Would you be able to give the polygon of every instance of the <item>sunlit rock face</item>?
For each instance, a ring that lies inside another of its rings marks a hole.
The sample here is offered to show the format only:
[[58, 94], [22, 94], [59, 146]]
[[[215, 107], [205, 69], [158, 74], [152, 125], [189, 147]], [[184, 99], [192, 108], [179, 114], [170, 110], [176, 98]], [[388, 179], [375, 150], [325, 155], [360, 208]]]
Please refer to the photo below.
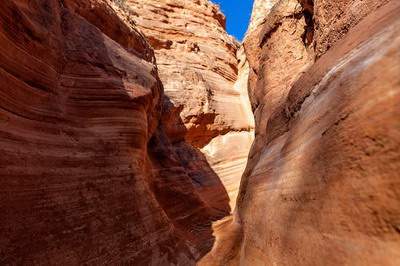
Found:
[[[228, 193], [230, 204], [230, 210], [233, 210], [242, 174], [247, 161], [248, 152], [253, 140], [254, 121], [248, 97], [247, 86], [248, 65], [238, 64], [237, 53], [244, 57], [243, 50], [238, 51], [238, 43], [225, 32], [225, 17], [215, 5], [208, 1], [182, 1], [153, 0], [139, 1], [129, 0], [126, 5], [133, 19], [149, 40], [155, 51], [160, 76], [165, 88], [164, 111], [162, 119], [165, 125], [167, 134], [173, 142], [179, 146], [183, 141], [199, 149], [205, 156], [206, 161], [218, 176]], [[195, 183], [199, 183], [200, 193], [208, 204], [218, 209], [224, 208], [221, 204], [215, 204], [226, 200], [218, 197], [226, 195], [214, 190], [211, 183], [195, 174], [193, 178]]]
[[245, 116], [250, 118], [249, 121], [250, 131], [232, 131], [226, 134], [215, 137], [211, 142], [201, 149], [210, 164], [221, 180], [228, 194], [230, 201], [230, 207], [233, 212], [234, 211], [241, 178], [247, 163], [248, 154], [254, 139], [254, 121], [248, 94], [248, 88], [247, 84], [249, 73], [249, 67], [248, 62], [245, 56], [243, 47], [242, 47], [237, 51], [238, 65], [238, 78], [234, 85], [234, 89], [240, 94], [240, 101]]
[[69, 0], [4, 0], [0, 5], [0, 190], [0, 265], [104, 265], [280, 265], [400, 265], [399, 213], [400, 199], [400, 53], [400, 3], [395, 0], [314, 0], [255, 1], [252, 21], [244, 43], [240, 45], [225, 32], [225, 19], [217, 6], [206, 0], [151, 1]]
[[400, 99], [400, 16], [400, 3], [396, 1], [288, 1], [277, 2], [262, 23], [246, 36], [244, 46], [250, 67], [249, 90], [256, 123], [256, 137], [241, 184], [234, 218], [216, 225], [217, 240], [211, 253], [204, 257], [200, 265], [398, 265], [400, 261], [400, 241], [398, 224], [400, 209], [400, 111], [398, 103]]
[[253, 7], [252, 15], [251, 16], [247, 34], [248, 34], [255, 30], [259, 25], [263, 24], [265, 19], [268, 15], [274, 5], [274, 4], [278, 2], [278, 0], [254, 0]]
[[129, 0], [127, 4], [132, 12], [132, 16], [139, 28], [141, 28], [155, 50], [160, 77], [163, 82], [166, 96], [170, 102], [169, 107], [171, 111], [179, 114], [180, 121], [175, 121], [175, 128], [172, 123], [169, 134], [177, 138], [183, 136], [187, 141], [198, 147], [202, 147], [210, 142], [212, 138], [232, 131], [249, 131], [252, 126], [252, 116], [244, 105], [241, 96], [242, 92], [234, 87], [238, 72], [236, 55], [238, 44], [225, 30], [225, 17], [216, 6], [207, 0], [194, 1], [186, 0], [175, 1], [167, 0], [151, 0], [139, 1]]

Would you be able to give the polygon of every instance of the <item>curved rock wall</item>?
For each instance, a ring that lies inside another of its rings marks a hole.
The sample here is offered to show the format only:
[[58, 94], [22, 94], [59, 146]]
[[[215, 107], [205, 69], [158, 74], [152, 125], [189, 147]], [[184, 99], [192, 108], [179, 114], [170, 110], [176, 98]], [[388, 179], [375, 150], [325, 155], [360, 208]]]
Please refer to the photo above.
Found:
[[[308, 0], [255, 1], [253, 18], [242, 47], [225, 32], [225, 18], [215, 5], [205, 0], [120, 1], [102, 0], [4, 0], [0, 5], [0, 201], [0, 264], [15, 264], [93, 264], [192, 265], [211, 250], [199, 263], [207, 265], [400, 265], [399, 236], [400, 110], [398, 106], [400, 90], [400, 37], [399, 2], [395, 0], [342, 0], [338, 1]], [[256, 136], [247, 163], [247, 153], [253, 140], [254, 122]], [[239, 179], [246, 166], [238, 194]]]
[[356, 0], [336, 1], [297, 1], [285, 0], [277, 2], [260, 25], [248, 33], [244, 45], [250, 66], [249, 89], [256, 122], [256, 137], [241, 184], [234, 219], [221, 224], [217, 231], [217, 241], [212, 251], [202, 261], [203, 265], [397, 265], [400, 261], [400, 238], [398, 225], [400, 210], [400, 155], [400, 110], [398, 104], [400, 97], [400, 38], [399, 1], [360, 1]]
[[[190, 262], [192, 257], [183, 240], [178, 237], [166, 215], [155, 199], [147, 183], [148, 174], [145, 170], [147, 141], [156, 129], [160, 114], [159, 110], [162, 87], [152, 60], [152, 50], [141, 35], [122, 23], [116, 25], [116, 15], [106, 2], [93, 1], [96, 10], [107, 10], [110, 14], [107, 26], [111, 33], [106, 35], [101, 30], [101, 24], [91, 24], [68, 5], [81, 3], [66, 1], [63, 6], [57, 1], [3, 1], [0, 10], [0, 65], [1, 69], [0, 96], [0, 112], [1, 156], [0, 160], [1, 204], [0, 241], [1, 264], [92, 264], [136, 261], [144, 263], [152, 259], [151, 254], [164, 254], [154, 261], [168, 261], [168, 254], [181, 254], [176, 260]], [[112, 31], [116, 28], [126, 33], [126, 38], [136, 43], [136, 47], [131, 47], [123, 40], [113, 40]]]
[[[44, 1], [6, 0], [0, 4], [0, 150], [0, 211], [4, 214], [0, 220], [0, 264], [93, 264], [190, 265], [210, 250], [214, 242], [211, 223], [230, 214], [252, 139], [253, 122], [246, 89], [237, 82], [236, 42], [224, 32], [225, 19], [216, 6], [206, 1], [173, 1], [48, 0]], [[227, 148], [235, 144], [235, 154]]]

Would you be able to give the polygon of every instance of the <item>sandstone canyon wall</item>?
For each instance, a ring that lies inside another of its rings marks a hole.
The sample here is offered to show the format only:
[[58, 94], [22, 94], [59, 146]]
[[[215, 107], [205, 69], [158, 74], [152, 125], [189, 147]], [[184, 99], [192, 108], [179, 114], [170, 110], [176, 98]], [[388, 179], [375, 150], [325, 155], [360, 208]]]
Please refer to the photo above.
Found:
[[[238, 73], [236, 57], [237, 43], [225, 33], [223, 16], [214, 4], [204, 1], [128, 1], [125, 6], [119, 1], [97, 0], [33, 0], [5, 0], [0, 3], [0, 148], [2, 155], [0, 159], [0, 264], [53, 265], [107, 264], [162, 265], [192, 265], [212, 247], [214, 241], [210, 223], [229, 214], [231, 210], [229, 197], [235, 198], [252, 139], [252, 118], [246, 90], [234, 85]], [[233, 155], [226, 144], [239, 142], [241, 151]], [[221, 180], [217, 173], [234, 172]], [[165, 15], [169, 22], [159, 19]]]
[[[144, 33], [154, 48], [161, 80], [165, 89], [164, 105], [165, 109], [162, 120], [166, 126], [166, 133], [177, 147], [183, 141], [199, 148], [226, 188], [230, 201], [230, 210], [234, 207], [242, 173], [246, 164], [248, 152], [253, 140], [254, 120], [248, 97], [246, 71], [242, 64], [238, 64], [237, 56], [239, 44], [225, 31], [225, 17], [216, 5], [207, 0], [194, 1], [182, 0], [151, 0], [139, 1], [129, 0], [126, 5], [136, 24]], [[222, 200], [217, 197], [222, 194], [214, 190], [214, 184], [206, 184], [206, 180], [197, 173], [193, 173], [194, 182], [201, 184], [199, 193], [203, 195], [210, 205], [215, 205]]]
[[254, 21], [243, 44], [250, 67], [249, 78], [249, 90], [256, 123], [256, 137], [241, 184], [234, 219], [217, 228], [217, 241], [212, 251], [201, 261], [201, 265], [400, 265], [400, 110], [399, 106], [400, 98], [400, 1], [351, 0], [335, 1], [313, 0], [280, 0], [269, 10], [269, 1], [261, 1], [255, 3]]
[[[162, 85], [157, 75], [153, 51], [139, 32], [122, 22], [106, 1], [16, 1], [2, 1], [0, 18], [1, 116], [0, 132], [1, 136], [0, 180], [1, 184], [0, 261], [1, 265], [45, 265], [110, 264], [133, 261], [140, 263], [151, 261], [162, 263], [172, 257], [178, 261], [190, 262], [193, 258], [186, 245], [155, 198], [147, 181], [151, 177], [146, 169], [148, 165], [147, 142], [156, 130], [160, 114]], [[99, 15], [85, 18], [93, 12]]]
[[196, 265], [268, 265], [400, 265], [400, 95], [400, 3], [396, 0], [255, 0], [252, 18], [244, 43], [240, 45], [225, 32], [225, 18], [216, 5], [204, 0], [3, 0], [0, 4], [0, 225], [0, 265]]

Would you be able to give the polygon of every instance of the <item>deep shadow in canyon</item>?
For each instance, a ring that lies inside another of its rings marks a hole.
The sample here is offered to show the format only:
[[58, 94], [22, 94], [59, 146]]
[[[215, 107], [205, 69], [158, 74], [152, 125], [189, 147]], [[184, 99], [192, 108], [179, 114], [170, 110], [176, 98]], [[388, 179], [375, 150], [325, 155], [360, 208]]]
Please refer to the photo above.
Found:
[[173, 222], [178, 231], [182, 234], [184, 239], [191, 241], [203, 255], [210, 251], [214, 243], [215, 239], [212, 228], [212, 222], [219, 220], [230, 214], [229, 198], [225, 188], [220, 179], [210, 166], [201, 150], [193, 146], [185, 141], [184, 137], [187, 131], [185, 126], [178, 112], [174, 112], [173, 103], [169, 100], [168, 96], [164, 95], [163, 104], [164, 108], [162, 121], [173, 121], [169, 129], [165, 129], [163, 122], [160, 125], [157, 131], [151, 139], [148, 145], [149, 155], [153, 168], [152, 172], [154, 177], [151, 181], [151, 187], [159, 203]]

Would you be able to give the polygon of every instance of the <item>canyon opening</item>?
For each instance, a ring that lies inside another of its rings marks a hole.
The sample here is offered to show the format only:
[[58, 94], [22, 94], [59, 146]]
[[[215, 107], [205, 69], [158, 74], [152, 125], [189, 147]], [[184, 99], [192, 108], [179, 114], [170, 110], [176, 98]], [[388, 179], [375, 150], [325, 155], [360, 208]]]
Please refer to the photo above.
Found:
[[246, 0], [240, 1], [210, 0], [1, 0], [0, 8], [0, 265], [198, 265], [202, 266], [339, 265], [400, 265], [400, 16], [400, 0]]

